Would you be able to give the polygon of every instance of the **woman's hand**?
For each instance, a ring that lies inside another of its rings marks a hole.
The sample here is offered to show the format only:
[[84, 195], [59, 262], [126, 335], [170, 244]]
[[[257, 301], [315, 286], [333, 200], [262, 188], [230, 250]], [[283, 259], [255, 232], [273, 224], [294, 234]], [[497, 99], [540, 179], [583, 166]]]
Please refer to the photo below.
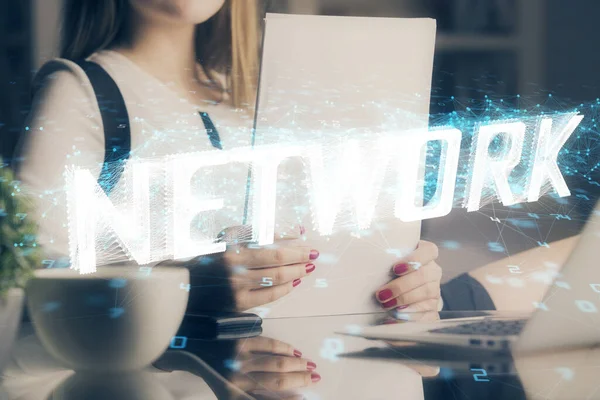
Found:
[[308, 359], [302, 358], [302, 354], [287, 343], [265, 337], [261, 336], [238, 341], [236, 356], [232, 374], [228, 379], [236, 387], [252, 395], [256, 398], [261, 398], [269, 392], [289, 392], [285, 398], [296, 398], [292, 391], [316, 384], [321, 378], [319, 374], [315, 372], [316, 364]]
[[442, 304], [441, 299], [440, 284], [442, 273], [440, 266], [435, 261], [438, 256], [438, 249], [435, 244], [425, 241], [420, 241], [415, 251], [392, 267], [393, 274], [398, 277], [387, 284], [377, 291], [376, 298], [386, 310], [397, 310], [403, 313], [418, 312], [439, 311]]
[[286, 295], [301, 283], [302, 279], [313, 272], [316, 268], [314, 261], [319, 257], [319, 252], [297, 242], [303, 232], [299, 227], [297, 233], [278, 236], [274, 245], [261, 247], [242, 245], [230, 245], [224, 253], [199, 257], [190, 267], [190, 297], [188, 309], [192, 311], [241, 311], [272, 302]]
[[218, 399], [245, 400], [301, 400], [305, 398], [297, 392], [300, 389], [316, 385], [322, 378], [316, 371], [317, 365], [288, 343], [262, 336], [233, 340], [192, 340], [185, 351], [168, 351], [157, 361], [152, 364], [159, 369], [167, 371], [191, 365], [180, 360], [198, 357], [199, 359], [192, 373], [203, 379]]

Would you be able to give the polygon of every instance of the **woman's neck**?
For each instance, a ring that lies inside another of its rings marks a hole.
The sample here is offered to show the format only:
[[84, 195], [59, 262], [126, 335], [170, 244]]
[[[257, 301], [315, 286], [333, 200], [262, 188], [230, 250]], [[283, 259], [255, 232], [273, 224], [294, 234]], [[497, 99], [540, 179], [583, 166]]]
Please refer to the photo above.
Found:
[[130, 34], [129, 40], [113, 49], [122, 53], [148, 72], [165, 83], [172, 83], [182, 88], [188, 88], [197, 78], [196, 61], [194, 44], [195, 26], [191, 24], [185, 25], [146, 23], [138, 20], [132, 25], [136, 27]]

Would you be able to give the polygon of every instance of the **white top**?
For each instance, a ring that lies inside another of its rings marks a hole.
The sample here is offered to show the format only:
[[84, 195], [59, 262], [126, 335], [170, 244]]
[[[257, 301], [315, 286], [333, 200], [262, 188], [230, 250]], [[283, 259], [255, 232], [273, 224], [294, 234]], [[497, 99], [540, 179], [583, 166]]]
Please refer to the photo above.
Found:
[[[63, 257], [69, 254], [64, 172], [67, 165], [73, 165], [97, 168], [103, 163], [105, 150], [103, 125], [100, 112], [94, 92], [85, 72], [74, 62], [63, 59], [56, 59], [44, 65], [34, 80], [35, 96], [32, 109], [23, 135], [24, 141], [18, 164], [19, 178], [36, 201], [34, 216], [39, 222], [40, 228], [38, 242], [46, 248], [49, 256]], [[193, 104], [166, 84], [146, 72], [122, 54], [112, 51], [99, 51], [87, 59], [102, 66], [116, 82], [124, 98], [130, 121], [132, 157], [151, 158], [186, 152], [213, 150], [199, 112], [207, 112], [215, 124], [225, 149], [240, 146], [249, 146], [253, 117], [224, 103], [200, 105]]]

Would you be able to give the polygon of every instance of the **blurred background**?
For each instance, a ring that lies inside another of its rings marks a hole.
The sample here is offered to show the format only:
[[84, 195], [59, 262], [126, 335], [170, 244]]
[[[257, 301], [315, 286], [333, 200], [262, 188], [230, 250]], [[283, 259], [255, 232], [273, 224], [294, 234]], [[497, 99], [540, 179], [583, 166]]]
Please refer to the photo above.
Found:
[[[431, 17], [437, 19], [438, 33], [434, 70], [431, 114], [445, 113], [486, 95], [512, 103], [526, 101], [531, 104], [548, 98], [548, 93], [561, 100], [556, 105], [567, 109], [580, 103], [591, 102], [600, 96], [600, 53], [589, 47], [600, 35], [600, 1], [596, 0], [272, 0], [265, 5], [267, 11], [304, 14], [386, 17]], [[545, 198], [536, 203], [507, 208], [494, 204], [472, 213], [456, 208], [449, 216], [423, 222], [423, 237], [440, 245], [440, 264], [444, 267], [447, 280], [460, 273], [511, 254], [576, 234], [591, 211], [600, 189], [574, 177], [569, 177], [570, 187], [584, 189], [588, 199], [572, 196], [567, 199]], [[6, 161], [11, 157], [24, 119], [28, 112], [31, 79], [42, 64], [57, 54], [62, 0], [0, 0], [0, 153]], [[443, 101], [454, 95], [454, 102]], [[555, 213], [568, 217], [557, 219]]]

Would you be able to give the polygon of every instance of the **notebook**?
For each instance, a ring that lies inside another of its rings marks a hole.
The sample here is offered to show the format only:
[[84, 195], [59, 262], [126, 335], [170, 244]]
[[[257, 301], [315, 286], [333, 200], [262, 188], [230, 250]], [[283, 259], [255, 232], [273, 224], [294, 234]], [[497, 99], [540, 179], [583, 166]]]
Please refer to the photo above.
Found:
[[[326, 169], [343, 159], [347, 150], [343, 144], [353, 139], [359, 140], [361, 172], [371, 177], [378, 159], [377, 147], [368, 139], [386, 133], [427, 129], [436, 27], [433, 19], [407, 19], [267, 14], [256, 117], [254, 145], [305, 143], [322, 143], [322, 162]], [[393, 216], [393, 194], [401, 161], [392, 155], [392, 161], [381, 176], [373, 220], [369, 226], [357, 229], [351, 196], [343, 200], [331, 234], [322, 235], [312, 199], [316, 185], [310, 167], [311, 160], [291, 158], [281, 163], [278, 173], [276, 219], [276, 232], [301, 224], [306, 228], [304, 243], [320, 252], [316, 270], [288, 295], [273, 303], [251, 310], [266, 318], [367, 313], [381, 310], [374, 297], [375, 291], [391, 279], [391, 267], [415, 248], [420, 236], [420, 221], [404, 223]], [[334, 167], [318, 187], [322, 198], [329, 196], [328, 190], [335, 190], [337, 180]]]

